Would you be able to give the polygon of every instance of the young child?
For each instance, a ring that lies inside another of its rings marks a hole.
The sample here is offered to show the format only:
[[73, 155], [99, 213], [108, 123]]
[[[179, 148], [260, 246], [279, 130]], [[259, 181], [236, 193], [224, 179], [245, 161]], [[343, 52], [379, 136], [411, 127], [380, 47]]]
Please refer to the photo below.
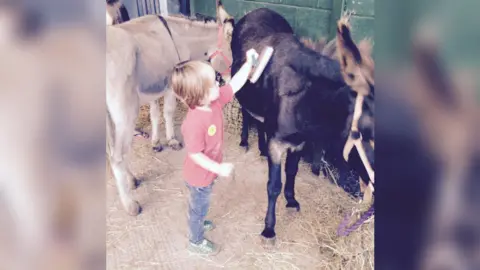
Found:
[[227, 85], [219, 88], [214, 69], [207, 62], [197, 61], [189, 61], [178, 64], [174, 69], [171, 79], [171, 85], [178, 98], [188, 105], [189, 109], [181, 128], [187, 154], [184, 164], [184, 178], [190, 191], [189, 212], [189, 224], [190, 236], [189, 251], [204, 254], [216, 254], [219, 250], [217, 245], [204, 238], [204, 231], [214, 230], [214, 224], [205, 218], [209, 209], [210, 197], [214, 180], [219, 176], [228, 177], [232, 172], [234, 164], [222, 162], [223, 152], [223, 115], [222, 110], [224, 106], [233, 99], [235, 93], [241, 89], [247, 80], [252, 69], [252, 62], [259, 56], [254, 50], [249, 50], [246, 55], [247, 61]]

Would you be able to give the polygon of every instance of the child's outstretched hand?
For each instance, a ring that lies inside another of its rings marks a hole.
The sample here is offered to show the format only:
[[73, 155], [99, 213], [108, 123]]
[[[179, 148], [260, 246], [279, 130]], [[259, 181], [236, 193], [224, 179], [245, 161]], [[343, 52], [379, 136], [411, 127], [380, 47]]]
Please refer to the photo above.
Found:
[[232, 163], [221, 163], [220, 166], [219, 172], [219, 176], [225, 177], [229, 177], [232, 173], [234, 166]]
[[246, 60], [245, 62], [240, 69], [231, 79], [229, 83], [232, 88], [234, 94], [240, 90], [245, 84], [246, 82], [253, 72], [253, 67], [256, 63], [257, 60], [259, 56], [257, 52], [253, 49], [251, 49], [246, 52]]
[[257, 60], [259, 56], [259, 54], [254, 50], [256, 49], [251, 49], [246, 52], [246, 62], [252, 66]]

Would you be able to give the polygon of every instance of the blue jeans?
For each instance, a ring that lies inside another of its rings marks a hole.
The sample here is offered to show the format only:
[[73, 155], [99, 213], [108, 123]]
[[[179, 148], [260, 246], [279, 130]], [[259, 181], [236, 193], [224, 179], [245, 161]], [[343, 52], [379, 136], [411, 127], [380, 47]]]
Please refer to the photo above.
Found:
[[210, 197], [212, 190], [213, 183], [208, 186], [204, 187], [194, 187], [186, 183], [186, 186], [190, 189], [189, 212], [188, 221], [190, 234], [189, 237], [190, 242], [197, 244], [204, 240], [204, 221], [209, 209], [210, 201]]

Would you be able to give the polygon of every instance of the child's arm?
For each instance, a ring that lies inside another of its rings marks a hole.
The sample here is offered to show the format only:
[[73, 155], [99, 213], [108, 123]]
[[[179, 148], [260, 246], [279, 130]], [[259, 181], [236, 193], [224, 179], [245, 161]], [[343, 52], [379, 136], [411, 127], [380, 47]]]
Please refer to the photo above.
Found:
[[234, 94], [240, 90], [243, 87], [247, 80], [251, 72], [253, 63], [253, 58], [257, 59], [258, 55], [255, 50], [252, 49], [246, 52], [246, 61], [241, 68], [230, 81], [229, 83], [232, 88]]
[[233, 169], [233, 164], [229, 163], [222, 163], [220, 164], [214, 161], [207, 156], [200, 152], [201, 153], [190, 154], [190, 158], [198, 165], [203, 168], [220, 176], [224, 177], [228, 177], [231, 173]]

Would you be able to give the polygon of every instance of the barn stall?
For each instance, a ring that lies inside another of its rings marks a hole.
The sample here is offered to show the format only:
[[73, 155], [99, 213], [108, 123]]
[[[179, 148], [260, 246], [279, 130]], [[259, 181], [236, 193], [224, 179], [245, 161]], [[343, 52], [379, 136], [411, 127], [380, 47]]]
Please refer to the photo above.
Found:
[[[134, 193], [136, 198], [142, 205], [143, 211], [138, 217], [130, 217], [123, 211], [112, 178], [108, 180], [107, 231], [107, 269], [208, 269], [215, 268], [238, 269], [373, 269], [374, 252], [373, 245], [373, 222], [368, 222], [347, 237], [337, 236], [337, 228], [343, 217], [354, 209], [359, 212], [364, 210], [341, 188], [324, 179], [311, 174], [308, 163], [301, 163], [296, 185], [296, 193], [302, 209], [299, 213], [289, 213], [285, 208], [284, 198], [280, 195], [277, 210], [277, 240], [275, 246], [264, 245], [259, 235], [262, 229], [267, 202], [266, 190], [267, 170], [266, 160], [260, 157], [256, 147], [257, 143], [254, 132], [250, 137], [251, 150], [246, 153], [239, 145], [242, 118], [239, 104], [235, 99], [224, 111], [226, 129], [225, 160], [236, 164], [235, 179], [220, 180], [214, 189], [209, 217], [217, 224], [217, 229], [207, 234], [210, 239], [223, 247], [221, 253], [214, 257], [204, 257], [192, 255], [187, 251], [187, 208], [188, 190], [184, 187], [181, 172], [185, 151], [176, 152], [168, 149], [160, 153], [152, 153], [150, 146], [150, 141], [135, 137], [130, 162], [131, 171], [145, 181]], [[372, 0], [359, 1], [349, 0], [271, 0], [256, 1], [223, 0], [224, 7], [237, 20], [247, 12], [260, 7], [267, 7], [280, 13], [289, 21], [298, 36], [317, 40], [321, 38], [331, 39], [335, 34], [335, 25], [342, 12], [354, 11], [351, 21], [355, 41], [368, 37], [373, 38], [374, 9]], [[148, 14], [175, 14], [215, 16], [215, 0], [123, 0], [131, 18]], [[150, 132], [149, 105], [141, 107], [137, 127]], [[186, 111], [185, 107], [180, 102], [175, 116], [176, 132], [180, 136], [179, 127]], [[160, 130], [164, 134], [163, 122]]]

